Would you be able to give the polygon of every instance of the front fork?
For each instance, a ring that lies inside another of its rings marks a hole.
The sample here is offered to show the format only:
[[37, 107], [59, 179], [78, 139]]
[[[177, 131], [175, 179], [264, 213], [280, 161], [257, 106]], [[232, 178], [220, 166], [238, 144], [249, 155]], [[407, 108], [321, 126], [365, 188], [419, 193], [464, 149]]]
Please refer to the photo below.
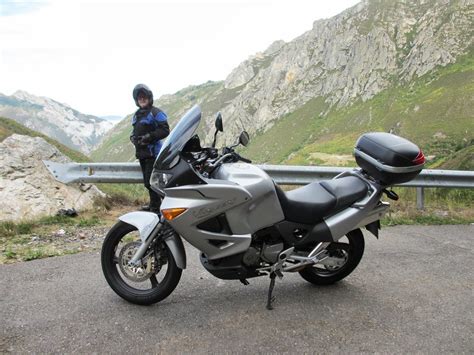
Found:
[[141, 266], [141, 260], [148, 249], [150, 245], [155, 238], [158, 233], [163, 225], [164, 224], [160, 221], [156, 226], [155, 228], [144, 241], [142, 238], [142, 243], [141, 245], [130, 261], [128, 262], [129, 266]]
[[[131, 266], [141, 266], [141, 260], [154, 239], [164, 226], [165, 220], [163, 216], [159, 217], [156, 213], [138, 211], [140, 212], [131, 212], [119, 217], [121, 221], [136, 227], [140, 233], [141, 245], [128, 264]], [[171, 252], [179, 269], [186, 269], [186, 257], [184, 247], [180, 237], [173, 230], [170, 233], [166, 232], [163, 239]]]

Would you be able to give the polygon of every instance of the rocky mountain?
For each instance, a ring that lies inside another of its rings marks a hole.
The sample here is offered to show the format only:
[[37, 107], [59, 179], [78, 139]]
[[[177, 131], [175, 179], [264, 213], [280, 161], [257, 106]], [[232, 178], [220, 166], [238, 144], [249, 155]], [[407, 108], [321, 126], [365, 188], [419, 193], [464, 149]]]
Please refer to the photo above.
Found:
[[36, 131], [30, 129], [11, 119], [0, 117], [0, 142], [4, 140], [13, 134], [24, 135], [32, 137], [39, 137], [44, 139], [48, 143], [54, 146], [63, 154], [73, 161], [78, 162], [88, 162], [92, 160], [85, 155], [76, 150], [72, 149], [57, 141], [43, 134]]
[[[220, 110], [224, 118], [224, 133], [219, 143], [234, 141], [240, 130], [246, 129], [251, 135], [253, 141], [245, 153], [258, 162], [309, 164], [325, 164], [325, 156], [320, 154], [350, 153], [355, 140], [360, 133], [370, 130], [391, 131], [415, 140], [428, 152], [440, 157], [471, 145], [473, 138], [472, 126], [474, 91], [472, 84], [474, 80], [473, 42], [474, 34], [474, 0], [366, 0], [334, 17], [316, 21], [313, 28], [290, 42], [276, 41], [264, 51], [251, 56], [231, 72], [225, 81], [208, 83], [186, 88], [174, 94], [161, 97], [156, 103], [166, 111], [173, 122], [195, 103], [200, 104], [205, 116], [200, 128], [201, 135], [209, 143], [213, 133], [214, 114]], [[133, 160], [132, 148], [128, 141], [129, 117], [110, 132], [92, 156], [98, 160]]]
[[70, 159], [65, 156], [55, 147], [42, 138], [13, 134], [0, 142], [0, 189], [3, 201], [8, 201], [0, 210], [0, 221], [15, 221], [23, 219], [32, 219], [48, 215], [53, 215], [60, 209], [74, 208], [79, 211], [93, 208], [95, 198], [105, 195], [92, 184], [72, 184], [66, 185], [56, 181], [41, 160], [50, 160], [63, 163], [70, 162]]
[[17, 91], [13, 95], [9, 96], [0, 94], [0, 116], [8, 117], [15, 120], [28, 128], [38, 131], [50, 137], [55, 139], [69, 147], [88, 154], [99, 141], [105, 133], [113, 127], [115, 123], [90, 115], [85, 115], [65, 104], [56, 101], [46, 97], [41, 97], [30, 94], [24, 91]]
[[123, 116], [113, 115], [108, 115], [106, 116], [100, 116], [100, 118], [108, 121], [115, 122], [121, 121], [123, 118]]

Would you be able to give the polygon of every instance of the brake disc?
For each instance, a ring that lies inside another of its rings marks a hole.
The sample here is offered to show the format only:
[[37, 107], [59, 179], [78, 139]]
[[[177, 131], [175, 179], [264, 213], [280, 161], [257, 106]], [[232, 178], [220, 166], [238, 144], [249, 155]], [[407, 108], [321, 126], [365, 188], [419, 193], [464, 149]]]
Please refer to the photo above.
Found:
[[136, 282], [141, 282], [146, 280], [150, 278], [154, 271], [154, 260], [153, 253], [144, 260], [142, 259], [142, 266], [131, 266], [128, 264], [135, 254], [141, 245], [141, 242], [135, 241], [127, 244], [123, 247], [119, 255], [119, 265], [120, 269], [125, 277], [130, 280]]

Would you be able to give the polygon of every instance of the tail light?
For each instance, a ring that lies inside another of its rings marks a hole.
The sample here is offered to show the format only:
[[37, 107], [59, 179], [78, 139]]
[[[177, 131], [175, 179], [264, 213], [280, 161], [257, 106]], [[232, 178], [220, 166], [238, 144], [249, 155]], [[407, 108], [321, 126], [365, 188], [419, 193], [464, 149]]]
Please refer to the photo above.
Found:
[[414, 160], [412, 162], [416, 165], [420, 165], [424, 163], [425, 163], [425, 157], [422, 151], [420, 150], [418, 154]]

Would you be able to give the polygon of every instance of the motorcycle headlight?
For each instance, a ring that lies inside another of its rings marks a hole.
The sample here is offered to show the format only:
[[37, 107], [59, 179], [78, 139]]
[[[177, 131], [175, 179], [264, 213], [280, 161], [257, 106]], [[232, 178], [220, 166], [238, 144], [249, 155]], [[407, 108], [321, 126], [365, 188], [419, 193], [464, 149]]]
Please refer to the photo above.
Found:
[[153, 172], [151, 177], [150, 180], [150, 184], [154, 191], [155, 190], [161, 190], [161, 192], [167, 186], [173, 175], [168, 173], [154, 172]]
[[158, 184], [160, 188], [165, 188], [168, 184], [172, 177], [172, 174], [165, 173], [161, 173], [159, 174], [158, 175]]

